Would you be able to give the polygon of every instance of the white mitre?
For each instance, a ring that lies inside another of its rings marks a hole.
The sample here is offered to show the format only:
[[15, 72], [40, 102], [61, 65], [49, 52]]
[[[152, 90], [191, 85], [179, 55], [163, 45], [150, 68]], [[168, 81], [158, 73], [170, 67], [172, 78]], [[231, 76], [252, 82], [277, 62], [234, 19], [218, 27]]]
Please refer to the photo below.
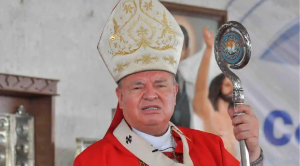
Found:
[[184, 38], [181, 29], [176, 21], [169, 11], [157, 0], [121, 0], [112, 12], [106, 24], [101, 36], [98, 46], [98, 50], [101, 56], [114, 79], [117, 82], [126, 76], [139, 72], [153, 70], [158, 70], [167, 71], [171, 73], [176, 74], [181, 54]]

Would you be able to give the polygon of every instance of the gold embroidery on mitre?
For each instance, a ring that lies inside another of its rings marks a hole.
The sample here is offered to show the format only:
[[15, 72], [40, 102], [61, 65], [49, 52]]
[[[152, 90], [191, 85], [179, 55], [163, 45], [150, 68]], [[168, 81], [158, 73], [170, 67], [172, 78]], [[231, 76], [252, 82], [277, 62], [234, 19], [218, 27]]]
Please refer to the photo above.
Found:
[[118, 63], [116, 68], [114, 68], [114, 72], [117, 73], [115, 72], [119, 72], [119, 73], [124, 71], [125, 67], [129, 67], [130, 66], [130, 62], [122, 62]]
[[147, 10], [151, 10], [152, 12], [153, 5], [152, 0], [149, 2], [145, 2], [145, 3], [143, 7]]
[[[131, 39], [133, 39], [137, 48], [126, 54], [130, 54], [136, 51], [142, 47], [140, 46], [143, 46], [145, 50], [147, 46], [151, 47], [150, 45], [153, 38], [156, 32], [156, 30], [155, 26], [153, 26], [146, 20], [148, 19], [141, 19], [141, 16], [139, 16], [137, 21], [134, 22], [131, 26], [129, 30], [129, 35]], [[138, 23], [143, 23], [138, 29], [134, 29], [136, 28]], [[117, 52], [116, 54], [118, 54]]]
[[157, 56], [153, 57], [152, 58], [151, 54], [145, 54], [147, 55], [142, 55], [142, 57], [141, 58], [137, 58], [133, 61], [136, 63], [142, 62], [142, 64], [149, 64], [153, 63], [153, 60], [157, 62], [159, 61], [159, 58]]
[[[140, 1], [140, 6], [141, 10], [145, 15], [154, 20], [158, 23], [162, 25], [163, 27], [163, 29], [160, 37], [158, 38], [161, 39], [167, 35], [165, 34], [169, 34], [168, 33], [174, 36], [174, 40], [175, 38], [175, 33], [173, 29], [171, 29], [168, 23], [167, 17], [166, 15], [166, 11], [163, 11], [163, 16], [162, 21], [160, 21], [154, 17], [150, 16], [150, 14], [149, 14], [143, 10], [143, 8], [141, 6], [141, 0]], [[160, 12], [158, 11], [153, 15], [159, 16]], [[172, 45], [175, 45], [175, 39], [174, 42]]]
[[168, 57], [166, 56], [163, 57], [163, 61], [164, 60], [170, 64], [170, 65], [174, 66], [178, 63], [177, 62], [174, 58], [173, 56], [169, 55]]
[[[153, 11], [155, 8], [152, 0], [139, 0], [139, 4], [137, 7], [135, 0], [127, 0], [120, 5], [122, 9], [113, 18], [114, 32], [110, 39], [109, 45], [114, 57], [122, 55], [128, 55], [134, 53], [140, 49], [145, 49], [148, 47], [152, 49], [161, 51], [170, 49], [174, 49], [176, 51], [175, 47], [178, 42], [176, 40], [176, 35], [173, 29], [169, 25], [169, 20], [168, 22], [166, 11]], [[141, 11], [137, 16], [137, 10]], [[162, 15], [159, 13], [163, 13]]]
[[[124, 40], [123, 35], [122, 35], [119, 33], [121, 29], [123, 29], [130, 21], [136, 14], [137, 10], [137, 6], [135, 2], [135, 0], [127, 0], [122, 4], [123, 10], [125, 13], [120, 16], [120, 20], [123, 20], [127, 18], [129, 13], [129, 19], [124, 23], [122, 27], [120, 27], [116, 18], [113, 19], [114, 27], [114, 33], [110, 38], [110, 43], [109, 43], [110, 45], [112, 41], [116, 40], [120, 40], [121, 42], [128, 43], [128, 42]], [[134, 10], [133, 14], [132, 11], [132, 10]], [[132, 3], [133, 7], [131, 5]]]
[[131, 4], [126, 5], [126, 3], [123, 10], [126, 11], [126, 15], [128, 13], [132, 13], [132, 9], [134, 9], [131, 5]]

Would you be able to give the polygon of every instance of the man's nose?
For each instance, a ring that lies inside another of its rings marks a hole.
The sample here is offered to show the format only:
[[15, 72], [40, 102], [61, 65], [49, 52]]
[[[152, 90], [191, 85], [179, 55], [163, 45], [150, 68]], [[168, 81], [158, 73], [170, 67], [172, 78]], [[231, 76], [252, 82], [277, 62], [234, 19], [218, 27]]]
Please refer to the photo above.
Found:
[[146, 100], [150, 100], [151, 101], [158, 98], [158, 96], [154, 88], [152, 87], [147, 87], [143, 95], [143, 98]]

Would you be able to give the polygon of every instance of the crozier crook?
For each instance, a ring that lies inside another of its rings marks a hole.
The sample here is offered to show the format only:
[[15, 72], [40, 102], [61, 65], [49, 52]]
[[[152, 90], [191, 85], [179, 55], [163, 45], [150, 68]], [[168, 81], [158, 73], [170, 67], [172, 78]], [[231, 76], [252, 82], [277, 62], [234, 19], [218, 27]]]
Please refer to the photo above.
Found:
[[[247, 31], [243, 25], [235, 21], [230, 21], [221, 26], [216, 35], [215, 40], [214, 47], [215, 57], [218, 65], [225, 76], [229, 78], [233, 85], [233, 90], [232, 99], [235, 107], [239, 105], [244, 103], [244, 94], [241, 81], [237, 75], [232, 72], [229, 68], [236, 69], [240, 69], [246, 66], [250, 60], [251, 54], [251, 44], [250, 37]], [[249, 152], [246, 145], [245, 140], [241, 140], [240, 143], [241, 160], [242, 166], [250, 166]], [[234, 113], [234, 117], [235, 116], [241, 115], [245, 113]]]

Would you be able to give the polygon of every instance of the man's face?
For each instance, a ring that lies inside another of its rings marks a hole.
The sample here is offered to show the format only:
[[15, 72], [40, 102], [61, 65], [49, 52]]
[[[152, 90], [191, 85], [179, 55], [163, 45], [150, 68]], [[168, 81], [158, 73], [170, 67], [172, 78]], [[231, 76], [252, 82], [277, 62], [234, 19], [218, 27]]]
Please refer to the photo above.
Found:
[[228, 102], [232, 102], [232, 93], [233, 87], [231, 81], [227, 78], [225, 78], [223, 82], [221, 90], [221, 95], [223, 96], [221, 96], [224, 100]]
[[120, 83], [121, 87], [117, 88], [116, 91], [118, 97], [120, 108], [123, 109], [123, 113], [126, 120], [132, 127], [137, 128], [155, 126], [163, 126], [168, 125], [170, 119], [173, 113], [176, 101], [176, 96], [178, 89], [178, 85], [174, 83], [174, 77], [171, 73], [163, 71], [147, 71], [130, 75], [122, 79]]

